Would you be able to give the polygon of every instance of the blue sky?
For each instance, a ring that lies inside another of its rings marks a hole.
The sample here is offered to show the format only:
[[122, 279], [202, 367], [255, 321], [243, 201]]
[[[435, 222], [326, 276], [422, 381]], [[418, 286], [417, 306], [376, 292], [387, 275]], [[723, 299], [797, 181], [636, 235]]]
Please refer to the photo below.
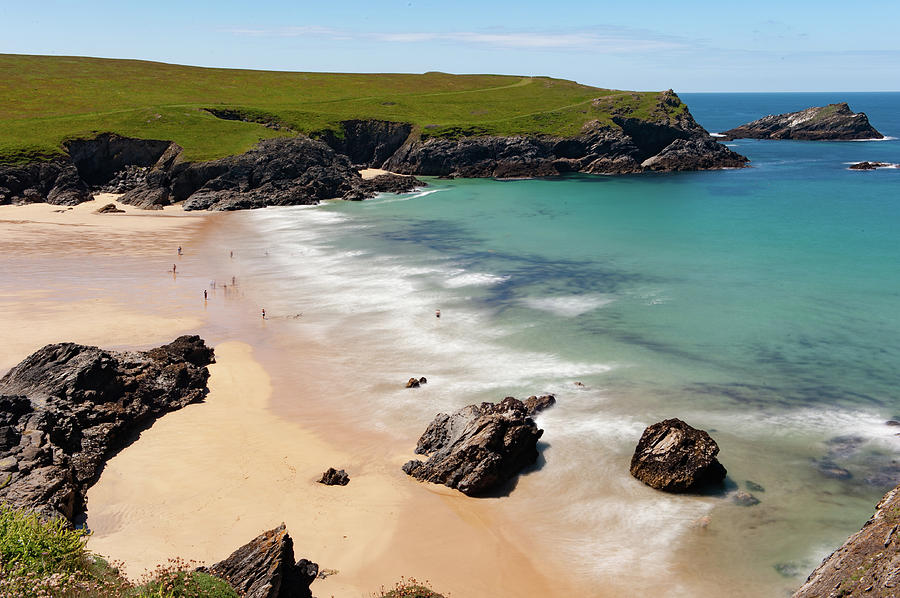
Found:
[[0, 0], [0, 52], [134, 58], [193, 65], [307, 71], [496, 73], [557, 76], [599, 86], [624, 89], [694, 91], [863, 91], [900, 90], [900, 1], [870, 0], [862, 3], [753, 0], [741, 3], [696, 1], [516, 1], [344, 0], [339, 2], [158, 0], [152, 2], [40, 0], [28, 3]]

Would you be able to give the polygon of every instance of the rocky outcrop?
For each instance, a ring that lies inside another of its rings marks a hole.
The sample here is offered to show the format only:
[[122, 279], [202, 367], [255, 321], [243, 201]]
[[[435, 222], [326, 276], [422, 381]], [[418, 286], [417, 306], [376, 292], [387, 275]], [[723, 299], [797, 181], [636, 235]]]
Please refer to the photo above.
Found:
[[412, 126], [407, 123], [392, 122], [376, 120], [348, 120], [340, 123], [341, 129], [340, 133], [330, 130], [322, 131], [318, 137], [337, 152], [347, 156], [353, 164], [368, 167], [379, 167], [387, 161], [408, 139], [412, 131]]
[[849, 170], [875, 170], [881, 168], [900, 168], [900, 165], [890, 163], [880, 162], [876, 162], [864, 161], [862, 162], [856, 163], [849, 166]]
[[311, 598], [310, 585], [315, 579], [318, 573], [318, 565], [304, 558], [294, 563], [293, 541], [283, 523], [274, 529], [267, 531], [235, 551], [226, 559], [209, 567], [201, 567], [197, 570], [225, 579], [243, 598]]
[[92, 199], [91, 191], [80, 176], [74, 164], [66, 158], [57, 158], [50, 161], [11, 165], [0, 165], [0, 205], [44, 202], [56, 205], [76, 205]]
[[555, 396], [551, 395], [534, 396], [534, 395], [527, 398], [523, 403], [527, 416], [533, 416], [542, 411], [555, 405], [556, 401]]
[[412, 460], [403, 465], [403, 471], [416, 479], [445, 485], [471, 496], [479, 496], [496, 489], [538, 459], [537, 442], [543, 433], [529, 416], [525, 405], [511, 396], [498, 403], [483, 403], [465, 407], [451, 414], [438, 414], [418, 441], [415, 454], [429, 455], [427, 461]]
[[108, 203], [95, 211], [97, 213], [123, 213], [126, 211], [117, 208], [116, 204], [112, 203]]
[[148, 167], [155, 164], [171, 145], [171, 141], [131, 138], [109, 133], [103, 133], [94, 138], [71, 140], [64, 144], [67, 153], [82, 180], [90, 187], [98, 187], [108, 183], [119, 173], [129, 167]]
[[646, 428], [636, 448], [631, 461], [630, 472], [635, 478], [656, 489], [668, 492], [684, 492], [697, 490], [704, 486], [722, 482], [726, 475], [726, 471], [716, 458], [719, 448], [716, 442], [704, 431], [696, 429], [679, 419], [668, 419], [650, 426]]
[[410, 139], [381, 166], [387, 170], [409, 174], [447, 176], [511, 178], [560, 175], [569, 172], [581, 172], [593, 174], [627, 174], [648, 171], [669, 171], [744, 167], [746, 158], [715, 142], [693, 118], [674, 92], [670, 90], [659, 95], [657, 106], [650, 117], [639, 118], [625, 111], [612, 117], [612, 124], [589, 123], [579, 136], [568, 138], [545, 136], [480, 136], [455, 139], [434, 138]]
[[877, 505], [875, 513], [864, 525], [861, 530], [852, 536], [828, 557], [822, 563], [808, 578], [804, 584], [792, 597], [799, 598], [894, 597], [900, 595], [900, 510], [900, 485], [887, 493]]
[[339, 485], [344, 486], [348, 484], [350, 480], [349, 476], [343, 469], [339, 470], [331, 467], [324, 472], [318, 482], [325, 485]]
[[755, 139], [831, 140], [883, 139], [883, 135], [871, 126], [865, 113], [854, 113], [846, 103], [837, 103], [821, 107], [812, 107], [800, 111], [776, 115], [770, 115], [757, 120], [723, 132], [724, 139], [750, 138]]
[[426, 183], [412, 176], [392, 173], [386, 173], [370, 179], [363, 179], [354, 183], [354, 190], [345, 194], [342, 199], [357, 201], [370, 198], [379, 193], [394, 193], [398, 194], [410, 192], [416, 189], [427, 186]]
[[208, 364], [213, 362], [213, 352], [198, 336], [182, 336], [170, 344], [146, 351], [112, 352], [95, 347], [66, 343], [47, 345], [21, 362], [0, 379], [0, 499], [17, 507], [33, 509], [48, 517], [61, 516], [73, 523], [86, 509], [85, 496], [88, 488], [96, 482], [107, 460], [134, 440], [136, 434], [164, 414], [201, 400], [207, 392]]

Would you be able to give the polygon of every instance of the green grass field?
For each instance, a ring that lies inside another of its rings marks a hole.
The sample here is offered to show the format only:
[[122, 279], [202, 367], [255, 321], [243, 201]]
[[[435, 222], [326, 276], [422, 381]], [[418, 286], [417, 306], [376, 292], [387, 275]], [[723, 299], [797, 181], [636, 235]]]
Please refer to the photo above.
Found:
[[[261, 139], [298, 133], [314, 134], [329, 129], [340, 132], [340, 121], [351, 119], [378, 119], [410, 123], [423, 136], [542, 134], [566, 136], [576, 135], [587, 121], [598, 120], [609, 125], [611, 111], [626, 112], [638, 117], [648, 117], [656, 105], [657, 92], [632, 93], [586, 86], [562, 79], [489, 75], [304, 73], [200, 68], [141, 61], [0, 54], [0, 163], [20, 162], [59, 155], [63, 141], [109, 132], [135, 137], [171, 140], [184, 147], [187, 160], [209, 160], [244, 152]], [[284, 128], [276, 131], [256, 122], [217, 119], [203, 108], [232, 109], [259, 121], [280, 123]]]

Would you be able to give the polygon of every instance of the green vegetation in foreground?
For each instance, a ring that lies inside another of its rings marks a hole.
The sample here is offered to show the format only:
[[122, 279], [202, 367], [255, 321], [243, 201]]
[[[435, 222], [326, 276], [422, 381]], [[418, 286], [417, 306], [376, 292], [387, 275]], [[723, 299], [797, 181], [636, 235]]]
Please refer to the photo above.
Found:
[[[657, 104], [658, 92], [626, 92], [592, 87], [561, 79], [491, 75], [409, 74], [356, 74], [281, 72], [201, 68], [130, 60], [0, 54], [0, 163], [15, 163], [58, 156], [66, 139], [92, 137], [104, 131], [133, 137], [172, 140], [183, 147], [185, 160], [209, 160], [245, 152], [261, 139], [300, 133], [315, 135], [329, 129], [341, 135], [340, 121], [352, 119], [374, 119], [411, 123], [422, 136], [455, 138], [472, 135], [542, 134], [564, 136], [576, 135], [589, 120], [613, 126], [612, 113], [648, 118]], [[204, 108], [234, 110], [253, 122], [218, 119]], [[684, 110], [684, 104], [666, 108], [672, 116]], [[279, 130], [266, 127], [263, 123], [279, 123]]]
[[7, 598], [218, 598], [238, 598], [238, 594], [224, 581], [206, 574], [193, 572], [188, 562], [174, 561], [158, 568], [137, 584], [133, 584], [120, 575], [117, 569], [85, 548], [86, 534], [81, 530], [70, 530], [63, 520], [42, 521], [36, 514], [14, 509], [0, 502], [0, 596]]

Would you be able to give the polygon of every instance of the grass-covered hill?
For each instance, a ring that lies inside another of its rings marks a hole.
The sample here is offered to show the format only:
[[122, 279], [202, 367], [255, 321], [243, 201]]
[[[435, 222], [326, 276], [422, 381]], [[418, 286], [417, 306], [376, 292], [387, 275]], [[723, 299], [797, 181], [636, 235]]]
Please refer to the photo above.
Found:
[[[140, 138], [172, 140], [183, 147], [185, 160], [209, 160], [244, 152], [261, 139], [298, 133], [315, 134], [331, 129], [340, 135], [340, 121], [355, 119], [374, 119], [410, 123], [421, 136], [545, 134], [564, 136], [577, 135], [586, 122], [595, 120], [612, 125], [610, 114], [626, 114], [641, 118], [651, 116], [657, 105], [658, 92], [634, 93], [598, 88], [554, 78], [489, 75], [455, 75], [433, 72], [422, 74], [358, 74], [281, 72], [203, 68], [130, 60], [0, 54], [0, 163], [15, 163], [59, 155], [64, 141], [109, 132]], [[215, 117], [208, 109], [235, 117], [240, 121]], [[666, 110], [682, 111], [683, 104]]]

